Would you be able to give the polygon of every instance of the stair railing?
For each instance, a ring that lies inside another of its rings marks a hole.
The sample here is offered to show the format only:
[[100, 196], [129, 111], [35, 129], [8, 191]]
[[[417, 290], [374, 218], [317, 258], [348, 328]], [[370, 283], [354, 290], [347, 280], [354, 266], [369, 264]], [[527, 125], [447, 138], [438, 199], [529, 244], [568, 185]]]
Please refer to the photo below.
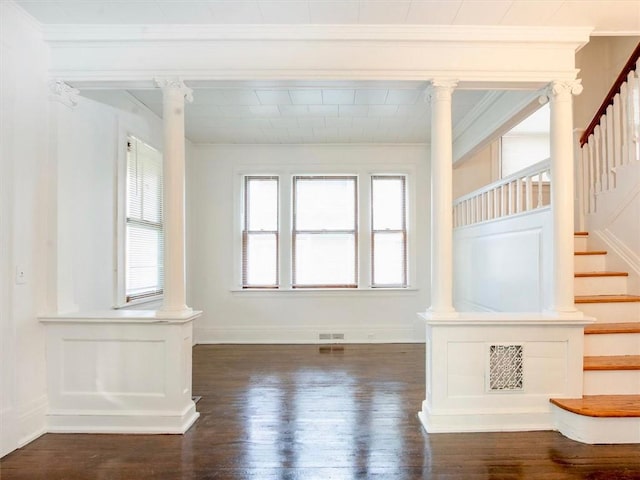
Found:
[[621, 72], [590, 124], [580, 138], [580, 151], [577, 157], [579, 164], [577, 170], [581, 173], [578, 188], [582, 193], [581, 204], [585, 215], [596, 212], [598, 194], [611, 190], [616, 187], [616, 170], [620, 167], [640, 160], [640, 71], [640, 42]]
[[502, 218], [531, 211], [548, 206], [550, 202], [550, 160], [547, 159], [456, 199], [453, 203], [453, 222], [454, 228]]

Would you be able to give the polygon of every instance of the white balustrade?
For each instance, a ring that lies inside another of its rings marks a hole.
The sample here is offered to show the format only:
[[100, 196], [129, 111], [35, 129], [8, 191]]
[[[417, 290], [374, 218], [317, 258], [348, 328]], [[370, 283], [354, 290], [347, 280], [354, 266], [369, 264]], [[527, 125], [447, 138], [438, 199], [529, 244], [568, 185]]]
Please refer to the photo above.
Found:
[[520, 214], [548, 206], [550, 202], [550, 160], [545, 160], [461, 197], [455, 200], [453, 205], [454, 219], [454, 226], [459, 227], [494, 220], [512, 215]]
[[577, 160], [581, 162], [582, 178], [582, 191], [585, 198], [580, 202], [584, 210], [584, 214], [596, 213], [598, 194], [614, 189], [616, 185], [616, 174], [620, 167], [640, 161], [640, 78], [637, 74], [640, 70], [640, 60], [635, 64], [635, 70], [631, 70], [606, 109], [605, 113], [600, 118], [599, 123], [581, 146], [581, 152]]

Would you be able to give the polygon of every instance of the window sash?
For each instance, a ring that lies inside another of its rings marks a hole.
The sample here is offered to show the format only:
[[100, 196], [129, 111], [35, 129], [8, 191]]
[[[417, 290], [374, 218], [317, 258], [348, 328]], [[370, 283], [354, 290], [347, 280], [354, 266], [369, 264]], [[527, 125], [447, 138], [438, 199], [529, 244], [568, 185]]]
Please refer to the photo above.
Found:
[[[280, 193], [278, 176], [261, 176], [249, 175], [244, 177], [244, 192], [242, 246], [242, 276], [241, 280], [243, 289], [275, 289], [279, 288], [280, 270], [280, 241], [279, 195]], [[255, 181], [276, 181], [276, 216], [276, 230], [250, 230], [250, 184]], [[249, 284], [249, 237], [258, 235], [273, 235], [275, 238], [275, 278], [273, 284]]]
[[[163, 294], [164, 276], [164, 244], [162, 216], [163, 187], [162, 164], [162, 157], [159, 151], [141, 141], [135, 137], [129, 136], [127, 140], [125, 206], [125, 218], [124, 297], [126, 304], [136, 300], [153, 298]], [[131, 265], [132, 245], [128, 243], [131, 235], [136, 235], [132, 228], [137, 228], [139, 236], [141, 230], [155, 232], [157, 243], [152, 244], [150, 248], [158, 248], [157, 261], [148, 267], [156, 270], [155, 285], [151, 285], [147, 288], [132, 288], [136, 281], [134, 269], [141, 269], [140, 265]], [[148, 212], [146, 203], [149, 200], [153, 200], [151, 204], [156, 206], [157, 210]], [[155, 187], [147, 192], [145, 180]], [[149, 214], [158, 221], [148, 220]], [[146, 153], [146, 157], [140, 152], [141, 148]]]
[[[358, 191], [357, 176], [353, 175], [298, 175], [293, 177], [292, 221], [292, 239], [291, 243], [292, 277], [291, 288], [308, 288], [312, 289], [319, 288], [357, 288], [358, 286], [358, 222]], [[352, 229], [310, 229], [298, 230], [297, 226], [298, 222], [297, 193], [298, 181], [342, 181], [346, 180], [353, 181], [354, 191], [353, 203], [354, 211], [354, 223]], [[353, 235], [353, 255], [354, 259], [353, 272], [353, 282], [320, 283], [318, 284], [310, 283], [299, 283], [297, 280], [298, 275], [297, 236], [308, 235], [327, 236], [340, 234], [347, 235]]]
[[[408, 274], [407, 241], [408, 237], [407, 233], [406, 182], [406, 175], [371, 175], [371, 237], [370, 242], [371, 262], [371, 288], [406, 288], [408, 285]], [[377, 181], [384, 181], [387, 180], [399, 180], [401, 183], [401, 229], [375, 229], [374, 226], [376, 224], [375, 219], [374, 197], [375, 193], [374, 184]], [[402, 281], [399, 283], [378, 283], [376, 280], [376, 271], [375, 267], [376, 263], [375, 240], [376, 236], [386, 234], [402, 234], [402, 242], [401, 246], [402, 250]]]

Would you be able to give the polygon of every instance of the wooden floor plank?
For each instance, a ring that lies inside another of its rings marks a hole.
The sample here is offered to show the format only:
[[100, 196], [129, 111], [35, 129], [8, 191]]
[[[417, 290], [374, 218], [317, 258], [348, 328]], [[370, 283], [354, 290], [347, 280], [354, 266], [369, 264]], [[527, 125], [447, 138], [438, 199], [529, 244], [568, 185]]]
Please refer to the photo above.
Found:
[[640, 417], [640, 395], [595, 395], [593, 396], [587, 396], [577, 399], [550, 399], [551, 403], [571, 412], [576, 414], [594, 417], [621, 418]]
[[416, 416], [425, 397], [425, 344], [397, 345], [345, 345], [342, 352], [320, 353], [317, 345], [200, 345], [193, 349], [193, 394], [203, 396], [196, 406], [202, 415], [186, 435], [98, 435], [48, 434], [0, 460], [1, 480], [231, 480], [299, 480], [358, 479], [400, 480], [421, 479], [454, 480], [614, 480], [640, 479], [640, 445], [587, 445], [574, 442], [554, 431], [445, 434], [426, 434]]
[[600, 370], [640, 370], [640, 355], [623, 355], [621, 356], [585, 356], [583, 366], [585, 371]]

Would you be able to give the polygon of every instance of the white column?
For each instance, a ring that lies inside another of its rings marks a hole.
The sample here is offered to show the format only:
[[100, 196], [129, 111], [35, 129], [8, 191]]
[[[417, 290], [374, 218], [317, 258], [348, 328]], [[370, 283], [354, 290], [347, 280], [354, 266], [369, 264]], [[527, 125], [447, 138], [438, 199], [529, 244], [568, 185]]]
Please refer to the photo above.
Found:
[[579, 81], [565, 82], [553, 81], [546, 91], [550, 101], [550, 143], [551, 165], [551, 203], [553, 234], [553, 273], [550, 304], [550, 310], [558, 315], [577, 314], [574, 299], [574, 172], [572, 95], [581, 93], [582, 89]]
[[163, 154], [163, 192], [164, 198], [163, 209], [164, 231], [164, 299], [161, 311], [167, 314], [178, 314], [192, 312], [186, 303], [185, 268], [185, 137], [184, 114], [185, 100], [192, 102], [192, 91], [179, 78], [162, 78], [155, 81], [162, 88], [163, 94], [164, 149]]
[[431, 272], [431, 305], [428, 311], [435, 314], [454, 314], [453, 301], [453, 248], [452, 173], [453, 167], [452, 144], [452, 114], [451, 110], [452, 94], [457, 82], [448, 80], [433, 81], [428, 94], [430, 98], [431, 114]]

